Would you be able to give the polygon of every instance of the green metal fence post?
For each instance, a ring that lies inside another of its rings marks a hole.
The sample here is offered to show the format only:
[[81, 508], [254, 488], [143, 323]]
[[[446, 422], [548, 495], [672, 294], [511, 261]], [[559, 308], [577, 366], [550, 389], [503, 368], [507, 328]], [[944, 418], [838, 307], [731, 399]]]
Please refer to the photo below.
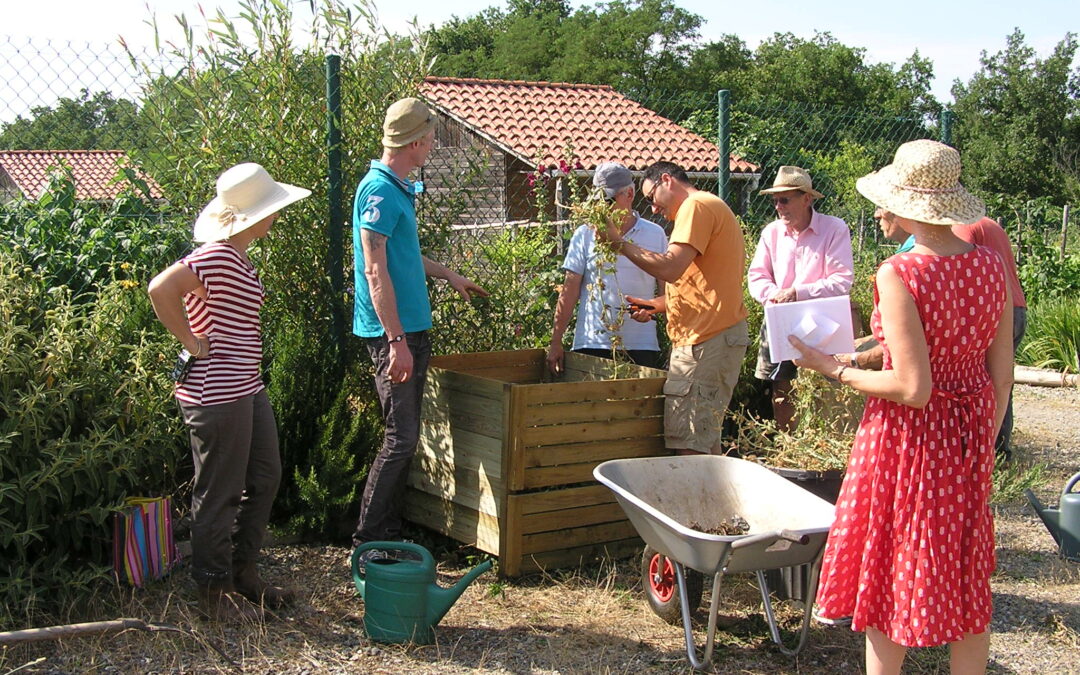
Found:
[[340, 56], [331, 54], [326, 56], [327, 136], [329, 225], [328, 238], [327, 268], [333, 299], [331, 310], [333, 339], [340, 360], [343, 354], [344, 322], [343, 304], [344, 300], [343, 231], [344, 226], [342, 158], [341, 147], [341, 113]]
[[952, 128], [954, 119], [954, 115], [953, 111], [949, 109], [944, 109], [941, 114], [940, 137], [940, 142], [952, 146]]
[[730, 104], [730, 90], [719, 90], [718, 95], [718, 106], [719, 110], [718, 131], [719, 160], [718, 165], [718, 195], [727, 202], [730, 177], [730, 126], [729, 122]]

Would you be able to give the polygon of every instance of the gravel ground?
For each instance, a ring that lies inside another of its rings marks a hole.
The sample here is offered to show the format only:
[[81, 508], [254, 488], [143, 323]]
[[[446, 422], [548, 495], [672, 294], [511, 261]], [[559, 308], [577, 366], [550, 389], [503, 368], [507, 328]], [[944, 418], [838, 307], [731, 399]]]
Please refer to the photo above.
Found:
[[[264, 625], [222, 628], [195, 619], [190, 584], [182, 572], [143, 591], [102, 599], [102, 618], [133, 616], [176, 625], [186, 633], [131, 633], [21, 646], [0, 651], [0, 673], [202, 673], [225, 672], [283, 673], [665, 673], [689, 671], [681, 627], [665, 624], [651, 613], [642, 596], [637, 560], [516, 581], [499, 581], [489, 573], [471, 586], [442, 620], [433, 646], [373, 645], [363, 634], [363, 608], [349, 577], [346, 548], [281, 546], [269, 549], [264, 568], [268, 577], [299, 586], [306, 601]], [[1028, 505], [1019, 500], [997, 507], [997, 571], [992, 580], [995, 605], [989, 670], [993, 673], [1080, 673], [1080, 565], [1058, 559], [1052, 538]], [[715, 673], [857, 673], [862, 667], [862, 638], [849, 630], [814, 625], [807, 646], [797, 659], [781, 655], [771, 643], [749, 575], [726, 577]], [[1080, 468], [1080, 390], [1016, 387], [1016, 464], [1046, 463], [1046, 482], [1036, 491], [1045, 503], [1056, 505], [1064, 481]], [[913, 651], [904, 670], [908, 673], [947, 672], [947, 651], [936, 649]], [[445, 586], [468, 571], [470, 550], [440, 550], [440, 582]], [[780, 609], [784, 627], [794, 629], [800, 614], [791, 604]], [[698, 609], [696, 638], [702, 640], [705, 609]], [[213, 651], [216, 645], [235, 665]]]

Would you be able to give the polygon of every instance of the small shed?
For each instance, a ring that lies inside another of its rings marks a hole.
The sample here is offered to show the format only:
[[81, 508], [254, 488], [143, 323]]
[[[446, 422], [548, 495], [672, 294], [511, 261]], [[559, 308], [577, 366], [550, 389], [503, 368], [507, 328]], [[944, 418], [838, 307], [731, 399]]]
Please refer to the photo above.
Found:
[[[499, 227], [536, 218], [536, 197], [529, 179], [536, 180], [538, 169], [555, 174], [570, 151], [575, 166], [561, 166], [589, 181], [596, 166], [607, 161], [618, 161], [637, 174], [659, 159], [673, 162], [683, 167], [700, 188], [716, 190], [720, 151], [716, 144], [603, 85], [430, 77], [424, 80], [419, 93], [437, 112], [436, 145], [423, 170], [423, 179], [432, 198], [429, 203], [439, 210], [453, 209], [453, 213], [430, 214], [457, 228]], [[737, 212], [760, 180], [759, 166], [733, 154], [729, 157], [731, 206]], [[559, 217], [551, 193], [547, 198], [551, 217]], [[646, 205], [642, 198], [637, 209], [646, 214]]]
[[76, 200], [85, 201], [111, 201], [119, 195], [124, 186], [119, 182], [114, 180], [123, 166], [133, 169], [136, 175], [148, 184], [151, 199], [160, 200], [164, 197], [161, 187], [147, 174], [130, 160], [125, 152], [120, 150], [12, 150], [0, 152], [0, 203], [18, 197], [37, 200], [48, 184], [51, 172], [64, 166], [70, 169], [74, 182]]

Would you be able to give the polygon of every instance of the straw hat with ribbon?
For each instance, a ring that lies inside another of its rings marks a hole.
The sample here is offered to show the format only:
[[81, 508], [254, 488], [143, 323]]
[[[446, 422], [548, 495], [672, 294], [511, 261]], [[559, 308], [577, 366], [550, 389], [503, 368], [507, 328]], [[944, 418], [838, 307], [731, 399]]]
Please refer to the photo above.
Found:
[[796, 166], [780, 166], [772, 188], [761, 190], [758, 194], [770, 194], [784, 192], [792, 190], [799, 190], [819, 199], [825, 195], [813, 189], [811, 176], [804, 169]]
[[905, 143], [898, 148], [891, 164], [856, 181], [857, 190], [876, 205], [899, 216], [924, 223], [947, 226], [973, 223], [984, 216], [985, 208], [982, 201], [967, 191], [960, 183], [961, 165], [959, 152], [948, 145], [932, 140], [924, 139]]
[[245, 163], [234, 166], [221, 174], [217, 181], [217, 196], [206, 205], [196, 220], [193, 237], [196, 242], [222, 241], [252, 226], [288, 205], [310, 195], [311, 190], [275, 181], [261, 165], [253, 163]]

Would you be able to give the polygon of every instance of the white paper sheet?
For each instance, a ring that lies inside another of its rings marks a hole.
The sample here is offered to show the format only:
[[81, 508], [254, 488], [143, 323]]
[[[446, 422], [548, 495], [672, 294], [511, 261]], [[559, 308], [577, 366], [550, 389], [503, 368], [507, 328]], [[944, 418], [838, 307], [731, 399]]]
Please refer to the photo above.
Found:
[[772, 361], [777, 362], [798, 358], [801, 354], [788, 340], [788, 335], [794, 335], [810, 345], [828, 354], [847, 353], [854, 351], [854, 343], [850, 299], [847, 295], [776, 304], [766, 304], [764, 308], [767, 326], [769, 347]]

